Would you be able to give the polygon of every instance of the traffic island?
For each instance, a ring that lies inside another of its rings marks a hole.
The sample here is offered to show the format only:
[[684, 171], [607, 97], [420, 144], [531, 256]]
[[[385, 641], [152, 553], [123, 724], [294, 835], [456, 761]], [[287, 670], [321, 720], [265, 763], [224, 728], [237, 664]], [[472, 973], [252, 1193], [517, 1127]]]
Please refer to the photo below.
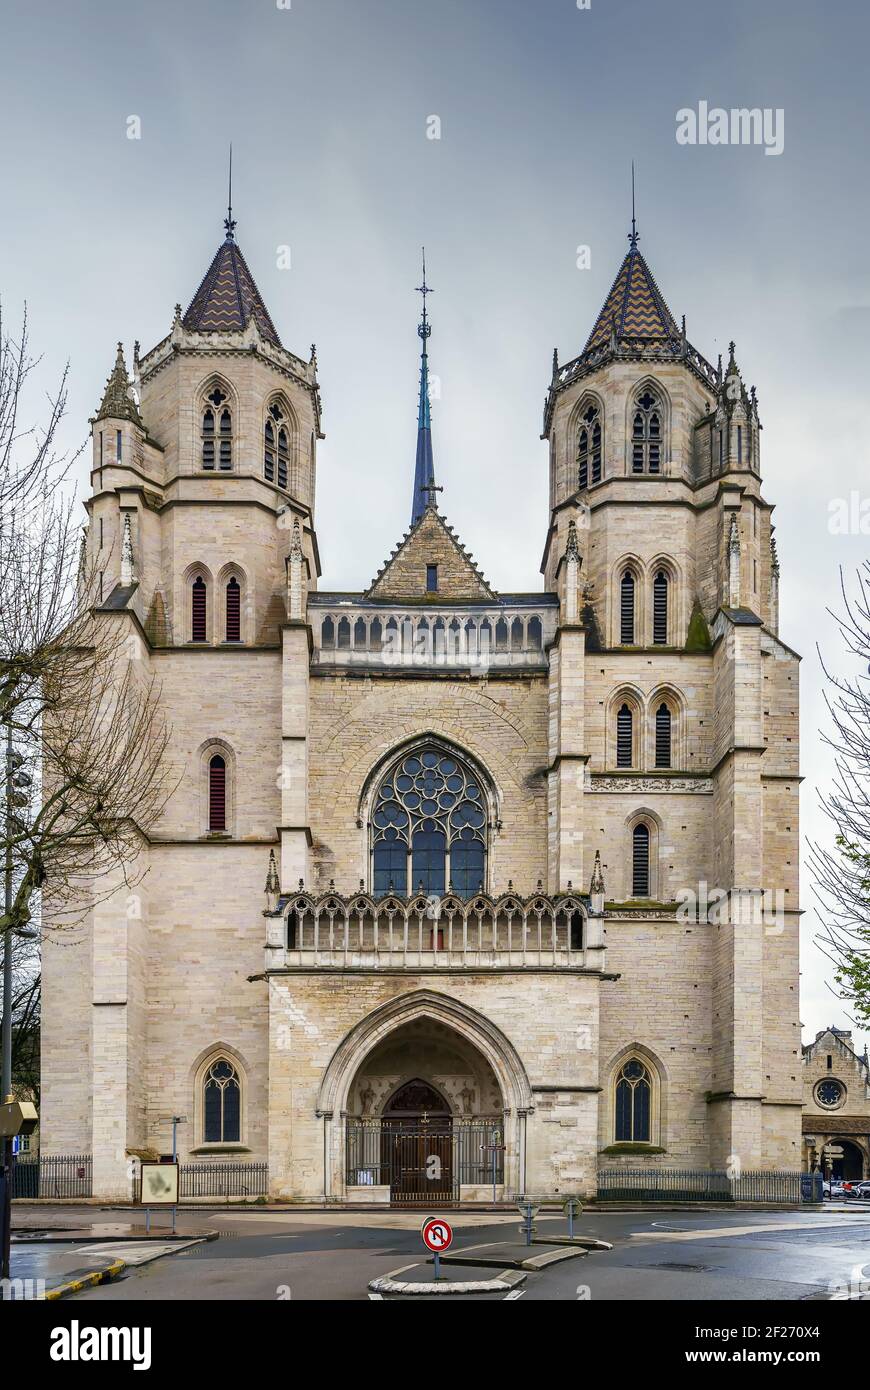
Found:
[[587, 1247], [576, 1242], [568, 1247], [564, 1245], [534, 1253], [533, 1247], [524, 1243], [494, 1242], [464, 1248], [460, 1251], [440, 1254], [441, 1264], [461, 1265], [530, 1271], [539, 1271], [551, 1265], [571, 1259], [585, 1257], [588, 1253]]
[[415, 1264], [402, 1267], [370, 1281], [367, 1287], [370, 1293], [380, 1296], [439, 1296], [485, 1294], [506, 1294], [526, 1281], [526, 1274], [515, 1269], [501, 1268], [498, 1273], [487, 1279], [469, 1280], [446, 1275], [434, 1280], [431, 1270], [424, 1264]]

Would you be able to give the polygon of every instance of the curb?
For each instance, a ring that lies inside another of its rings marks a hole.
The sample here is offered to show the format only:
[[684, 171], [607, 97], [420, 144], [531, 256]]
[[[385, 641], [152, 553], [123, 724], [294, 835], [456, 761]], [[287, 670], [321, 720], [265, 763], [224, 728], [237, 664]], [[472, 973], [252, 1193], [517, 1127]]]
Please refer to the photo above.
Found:
[[386, 1275], [380, 1276], [370, 1281], [366, 1288], [375, 1293], [411, 1296], [418, 1295], [447, 1295], [475, 1293], [504, 1292], [525, 1282], [527, 1274], [512, 1270], [504, 1270], [498, 1275], [486, 1280], [458, 1281], [452, 1282], [444, 1281], [411, 1282], [396, 1280], [395, 1276], [414, 1266], [404, 1266]]
[[94, 1287], [113, 1281], [119, 1277], [126, 1267], [126, 1261], [118, 1259], [102, 1271], [96, 1271], [77, 1279], [68, 1281], [46, 1291], [45, 1301], [55, 1301], [75, 1293], [79, 1292], [88, 1287]]

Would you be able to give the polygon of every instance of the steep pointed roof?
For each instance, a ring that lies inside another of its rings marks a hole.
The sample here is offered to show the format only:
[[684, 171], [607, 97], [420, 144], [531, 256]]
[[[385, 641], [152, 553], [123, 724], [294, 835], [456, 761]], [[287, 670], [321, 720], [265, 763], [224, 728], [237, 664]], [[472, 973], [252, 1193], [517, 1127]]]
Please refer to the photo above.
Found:
[[[405, 536], [375, 578], [365, 596], [369, 599], [383, 599], [391, 601], [421, 601], [442, 604], [446, 601], [485, 601], [495, 599], [496, 595], [453, 530], [430, 502], [419, 519]], [[437, 565], [437, 591], [427, 591], [427, 566]]]
[[680, 340], [681, 333], [657, 286], [654, 278], [643, 256], [636, 246], [636, 238], [632, 238], [632, 244], [622, 263], [584, 348], [584, 353], [609, 341], [614, 330], [617, 340], [624, 337], [659, 341], [670, 339]]
[[96, 420], [108, 418], [129, 420], [144, 430], [144, 425], [133, 393], [124, 358], [123, 345], [119, 341], [114, 366], [108, 378], [101, 403], [94, 418]]
[[229, 225], [226, 238], [216, 253], [182, 320], [185, 329], [198, 332], [234, 332], [243, 331], [252, 315], [262, 338], [280, 348], [280, 339], [248, 266]]

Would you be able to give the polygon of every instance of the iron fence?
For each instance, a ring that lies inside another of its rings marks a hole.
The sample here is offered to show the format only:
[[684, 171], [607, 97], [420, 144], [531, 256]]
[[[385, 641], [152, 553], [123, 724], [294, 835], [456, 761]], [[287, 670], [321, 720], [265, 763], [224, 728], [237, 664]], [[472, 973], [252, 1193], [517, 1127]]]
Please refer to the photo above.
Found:
[[612, 1167], [598, 1170], [598, 1201], [665, 1202], [690, 1202], [694, 1201], [779, 1203], [797, 1205], [802, 1201], [820, 1202], [822, 1198], [821, 1175], [790, 1171], [771, 1171], [751, 1170], [734, 1177], [723, 1171], [660, 1168], [636, 1169]]
[[504, 1147], [501, 1117], [495, 1120], [459, 1123], [433, 1121], [429, 1126], [377, 1120], [348, 1120], [346, 1127], [346, 1179], [349, 1186], [381, 1186], [389, 1189], [391, 1202], [402, 1204], [452, 1203], [458, 1201], [463, 1184], [483, 1187], [498, 1186], [504, 1182]]
[[221, 1197], [242, 1196], [255, 1197], [268, 1195], [268, 1164], [264, 1162], [212, 1162], [212, 1163], [179, 1164], [179, 1195], [181, 1199], [193, 1197]]
[[12, 1198], [83, 1198], [92, 1196], [92, 1155], [57, 1155], [25, 1154], [16, 1157], [13, 1164]]

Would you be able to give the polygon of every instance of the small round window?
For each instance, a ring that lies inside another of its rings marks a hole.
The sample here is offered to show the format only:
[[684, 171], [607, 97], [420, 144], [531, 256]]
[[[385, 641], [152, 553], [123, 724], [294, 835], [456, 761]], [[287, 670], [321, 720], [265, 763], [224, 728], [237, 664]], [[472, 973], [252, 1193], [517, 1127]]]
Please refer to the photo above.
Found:
[[842, 1101], [845, 1093], [843, 1085], [837, 1080], [828, 1078], [820, 1082], [816, 1088], [816, 1099], [819, 1104], [828, 1107], [838, 1106]]

